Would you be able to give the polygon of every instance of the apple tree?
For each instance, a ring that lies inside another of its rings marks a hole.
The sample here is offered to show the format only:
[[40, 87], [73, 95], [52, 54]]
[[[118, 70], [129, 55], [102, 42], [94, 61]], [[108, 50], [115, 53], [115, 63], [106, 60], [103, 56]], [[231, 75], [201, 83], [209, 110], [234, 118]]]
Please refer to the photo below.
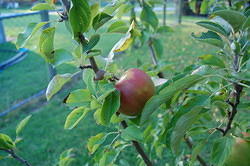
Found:
[[[185, 67], [182, 72], [173, 72], [172, 77], [164, 78], [166, 66], [162, 60], [164, 46], [160, 37], [164, 34], [174, 31], [170, 26], [160, 26], [159, 19], [153, 8], [156, 1], [132, 1], [118, 0], [101, 7], [99, 3], [92, 3], [86, 0], [62, 0], [63, 11], [59, 13], [59, 19], [51, 22], [51, 26], [41, 32], [38, 47], [43, 58], [49, 63], [56, 67], [64, 63], [70, 63], [79, 70], [75, 73], [58, 74], [51, 80], [47, 88], [46, 95], [48, 101], [62, 89], [64, 85], [76, 77], [80, 76], [84, 83], [83, 87], [68, 94], [63, 101], [72, 110], [67, 117], [64, 128], [71, 130], [90, 113], [98, 124], [108, 129], [89, 138], [87, 147], [92, 159], [85, 164], [100, 166], [130, 165], [132, 161], [120, 159], [129, 147], [134, 147], [136, 155], [133, 165], [171, 165], [234, 166], [238, 165], [245, 166], [250, 165], [250, 146], [248, 131], [250, 126], [246, 111], [249, 107], [249, 53], [250, 9], [245, 1], [233, 3], [229, 1], [221, 7], [222, 0], [212, 4], [205, 0], [202, 3], [202, 11], [209, 12], [209, 20], [203, 20], [195, 23], [207, 31], [197, 34], [195, 32], [191, 35], [194, 39], [217, 47], [219, 51], [214, 55], [204, 53], [196, 63]], [[125, 51], [144, 48], [145, 44], [151, 53], [152, 65], [146, 67], [140, 64], [131, 69], [124, 69], [116, 65], [116, 57], [122, 57]], [[74, 46], [74, 51], [70, 52], [64, 48], [60, 49], [54, 49], [56, 25], [64, 23], [72, 38], [67, 41]], [[102, 50], [94, 48], [105, 33], [120, 33], [124, 36], [113, 46], [108, 55], [103, 55]], [[29, 25], [30, 30], [20, 34], [19, 44], [24, 45], [46, 22]], [[51, 0], [35, 6], [32, 10], [48, 10], [56, 8]], [[59, 164], [61, 166], [67, 165], [71, 160], [71, 149], [62, 153]], [[141, 11], [135, 12], [135, 6], [140, 6]], [[122, 18], [130, 14], [128, 21]]]

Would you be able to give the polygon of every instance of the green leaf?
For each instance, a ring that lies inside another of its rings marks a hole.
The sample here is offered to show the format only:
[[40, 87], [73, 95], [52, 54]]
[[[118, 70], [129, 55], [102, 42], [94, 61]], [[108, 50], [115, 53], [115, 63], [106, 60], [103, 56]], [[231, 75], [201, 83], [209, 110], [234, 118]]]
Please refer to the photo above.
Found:
[[168, 86], [164, 88], [160, 91], [158, 95], [153, 96], [150, 100], [148, 100], [144, 107], [143, 111], [142, 111], [140, 124], [144, 124], [150, 117], [153, 112], [164, 103], [165, 103], [169, 102], [172, 98], [178, 91], [182, 91], [189, 88], [197, 83], [201, 81], [205, 78], [200, 75], [191, 75], [180, 79], [174, 82]]
[[114, 3], [108, 3], [108, 5], [107, 5], [103, 8], [103, 12], [109, 14], [109, 15], [113, 15], [113, 14], [123, 3], [119, 1], [115, 1]]
[[79, 107], [75, 109], [67, 116], [65, 123], [64, 128], [67, 129], [71, 130], [72, 129], [84, 118], [89, 111], [90, 110], [84, 107]]
[[87, 88], [91, 93], [93, 95], [97, 94], [96, 93], [96, 88], [94, 80], [95, 74], [93, 71], [94, 70], [84, 70], [83, 73], [83, 77], [82, 77], [85, 84], [86, 84]]
[[83, 49], [81, 48], [83, 48], [82, 44], [78, 44], [74, 49], [73, 53], [74, 57], [79, 58], [81, 58], [83, 55]]
[[100, 55], [102, 54], [102, 51], [99, 49], [93, 49], [87, 52], [89, 53], [86, 55], [86, 58], [88, 58]]
[[211, 160], [213, 164], [216, 164], [216, 166], [223, 166], [224, 163], [228, 157], [232, 150], [233, 145], [235, 140], [230, 137], [223, 137], [221, 138], [220, 138], [214, 142], [211, 156]]
[[118, 166], [114, 164], [115, 160], [116, 160], [117, 152], [113, 149], [107, 149], [104, 154], [104, 151], [103, 154], [100, 159], [101, 160], [97, 160], [99, 161], [98, 166]]
[[163, 44], [161, 40], [159, 39], [157, 39], [153, 38], [152, 41], [152, 45], [157, 57], [159, 58], [163, 58], [162, 57], [164, 50]]
[[26, 125], [30, 119], [32, 115], [30, 115], [25, 118], [17, 125], [16, 130], [16, 136], [19, 136], [21, 132]]
[[100, 104], [96, 99], [92, 99], [90, 104], [90, 108], [93, 110], [95, 110], [101, 108], [102, 104], [101, 106], [101, 102]]
[[227, 37], [229, 35], [225, 29], [220, 25], [214, 22], [210, 21], [199, 21], [201, 22], [197, 22], [196, 24], [203, 27], [208, 29], [209, 30], [216, 32], [223, 35]]
[[113, 88], [112, 89], [105, 91], [105, 93], [101, 95], [98, 99], [98, 102], [103, 102], [101, 101], [105, 100], [106, 97], [111, 93], [117, 89]]
[[196, 9], [196, 5], [197, 1], [196, 3], [197, 0], [190, 0], [188, 4], [189, 4], [190, 9], [195, 13], [197, 13]]
[[148, 24], [152, 26], [154, 28], [152, 29], [157, 29], [158, 25], [158, 21], [159, 22], [157, 17], [155, 13], [152, 8], [153, 7], [150, 7], [147, 3], [143, 3], [143, 9], [141, 13], [140, 17], [143, 23], [147, 25]]
[[250, 16], [250, 7], [249, 6], [244, 10], [244, 14], [247, 18], [248, 17]]
[[95, 30], [99, 29], [99, 28], [111, 19], [113, 18], [111, 15], [107, 14], [102, 12], [102, 13], [97, 14], [93, 20], [93, 21], [92, 25]]
[[143, 133], [140, 128], [139, 128], [135, 126], [130, 126], [122, 130], [121, 137], [127, 141], [133, 141], [131, 140], [142, 141], [143, 139]]
[[224, 63], [221, 59], [216, 56], [208, 54], [206, 55], [200, 56], [199, 58], [201, 59], [201, 63], [206, 65], [210, 65], [215, 66], [222, 68], [225, 68], [225, 64]]
[[129, 28], [126, 23], [126, 22], [120, 20], [118, 21], [117, 21], [111, 24], [108, 29], [107, 32], [112, 33], [125, 33], [127, 32]]
[[50, 63], [54, 63], [54, 39], [55, 31], [55, 27], [50, 27], [52, 28], [48, 28], [44, 30], [43, 31], [40, 37], [39, 44], [40, 51], [43, 57], [46, 61]]
[[101, 108], [100, 108], [96, 110], [94, 114], [94, 118], [96, 122], [98, 125], [102, 124], [101, 119]]
[[233, 73], [232, 76], [237, 79], [240, 80], [250, 81], [250, 72], [248, 71], [244, 71], [246, 72]]
[[67, 150], [66, 150], [60, 154], [59, 166], [71, 166], [74, 161], [76, 161], [75, 157], [74, 159], [75, 154], [73, 152], [74, 149], [72, 148]]
[[196, 145], [192, 151], [191, 160], [189, 164], [189, 166], [193, 166], [195, 161], [197, 157], [204, 147], [206, 145], [207, 141], [208, 140], [205, 140], [201, 141], [197, 146]]
[[123, 3], [123, 5], [122, 3], [120, 7], [119, 7], [117, 12], [116, 13], [116, 17], [119, 17], [117, 18], [121, 19], [121, 17], [125, 15], [127, 13], [132, 10], [133, 7], [134, 6], [129, 3]]
[[77, 89], [79, 90], [75, 90], [71, 92], [67, 98], [65, 103], [69, 106], [71, 107], [75, 107], [84, 106], [91, 101], [91, 95], [89, 90], [87, 89]]
[[64, 151], [60, 154], [60, 159], [69, 158], [67, 157], [72, 157], [73, 151], [75, 149], [72, 148], [70, 149], [68, 149]]
[[33, 11], [48, 10], [54, 10], [55, 8], [56, 7], [52, 4], [46, 3], [39, 3], [35, 5], [30, 9]]
[[219, 24], [222, 28], [223, 26], [223, 28], [226, 32], [228, 34], [232, 33], [233, 29], [233, 28], [227, 21], [222, 18], [218, 16], [213, 17], [210, 21], [215, 22], [213, 23]]
[[7, 135], [2, 133], [0, 133], [0, 149], [9, 150], [9, 149], [13, 149], [15, 147], [14, 143], [11, 138]]
[[93, 136], [88, 139], [87, 145], [88, 151], [91, 153], [89, 154], [93, 154], [99, 147], [103, 142], [104, 144], [104, 142], [106, 138], [105, 134], [104, 133], [100, 133], [95, 136]]
[[179, 150], [180, 144], [185, 135], [185, 134], [191, 127], [199, 118], [202, 111], [202, 107], [195, 107], [197, 108], [193, 108], [192, 110], [185, 114], [180, 117], [176, 124], [176, 125], [173, 130], [171, 137], [171, 148], [174, 152], [175, 154], [179, 154]]
[[46, 96], [47, 100], [50, 100], [52, 96], [54, 96], [60, 89], [61, 91], [61, 89], [65, 83], [66, 83], [72, 78], [72, 74], [67, 73], [62, 75], [57, 75], [53, 77], [53, 78], [48, 85], [46, 92]]
[[197, 40], [203, 42], [216, 46], [220, 48], [223, 48], [224, 44], [223, 46], [223, 42], [220, 36], [214, 32], [210, 31], [206, 32], [203, 32], [199, 37], [194, 35], [194, 33], [192, 33], [192, 37]]
[[117, 112], [120, 106], [120, 95], [119, 91], [115, 90], [116, 91], [113, 91], [105, 98], [102, 108], [100, 116], [101, 114], [101, 120], [102, 124], [107, 125], [109, 124], [110, 120], [113, 115], [113, 114]]
[[54, 51], [55, 60], [54, 65], [57, 66], [58, 66], [66, 62], [73, 60], [72, 54], [68, 51], [64, 49], [58, 49]]
[[246, 21], [246, 17], [240, 12], [232, 10], [219, 10], [217, 11], [216, 11], [211, 15], [215, 16], [219, 16], [221, 17], [229, 23], [233, 28], [235, 32], [239, 31], [239, 30], [242, 26], [245, 21]]
[[170, 32], [174, 32], [174, 30], [169, 26], [161, 26], [157, 29], [157, 33], [163, 34], [166, 33]]
[[69, 13], [69, 20], [73, 31], [74, 37], [79, 37], [79, 35], [87, 31], [88, 28], [91, 22], [91, 13], [89, 5], [87, 1], [88, 0], [72, 0], [73, 6], [70, 10]]
[[168, 126], [169, 126], [169, 128], [175, 127], [177, 122], [180, 118], [181, 117], [186, 113], [190, 112], [193, 108], [201, 106], [204, 106], [209, 100], [208, 101], [209, 97], [207, 93], [206, 95], [198, 95], [194, 97], [193, 97], [187, 101], [187, 103], [183, 105], [179, 108], [177, 112], [173, 117], [170, 122]]
[[161, 78], [157, 77], [151, 77], [152, 80], [155, 86], [155, 87], [159, 87], [169, 81], [168, 80], [168, 79]]
[[28, 41], [32, 38], [41, 27], [48, 23], [49, 22], [43, 22], [39, 23], [30, 23], [26, 28], [24, 32], [19, 34], [17, 38], [17, 40], [16, 44], [17, 48], [21, 48], [25, 46]]
[[200, 11], [201, 14], [207, 14], [208, 13], [209, 5], [209, 0], [203, 0], [201, 4]]
[[250, 28], [250, 16], [248, 17], [247, 18], [242, 27], [242, 29], [245, 29], [243, 30]]
[[207, 75], [215, 73], [215, 71], [211, 68], [212, 67], [207, 65], [203, 65], [201, 66], [200, 66], [196, 69], [193, 71], [192, 70], [192, 74], [205, 75]]
[[93, 3], [95, 4], [91, 5], [90, 10], [91, 8], [91, 17], [92, 19], [98, 14], [100, 7], [99, 3]]
[[95, 34], [90, 37], [92, 38], [90, 38], [88, 43], [83, 47], [83, 51], [86, 52], [90, 50], [94, 47], [95, 47], [97, 43], [98, 43], [100, 39], [100, 35], [99, 34]]

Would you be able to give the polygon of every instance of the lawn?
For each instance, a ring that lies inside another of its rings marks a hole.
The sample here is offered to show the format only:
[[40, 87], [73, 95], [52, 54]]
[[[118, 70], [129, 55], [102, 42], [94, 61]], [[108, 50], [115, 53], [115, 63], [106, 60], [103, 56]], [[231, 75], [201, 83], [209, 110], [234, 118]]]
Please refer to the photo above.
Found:
[[[61, 102], [64, 97], [70, 90], [85, 86], [80, 81], [77, 85], [56, 97], [46, 105], [33, 112], [29, 113], [25, 110], [20, 110], [16, 113], [2, 119], [0, 131], [14, 137], [16, 124], [23, 118], [29, 114], [33, 115], [28, 125], [25, 129], [23, 133], [24, 140], [18, 145], [18, 149], [19, 154], [29, 161], [35, 166], [50, 166], [55, 165], [61, 152], [71, 147], [75, 148], [77, 153], [76, 157], [78, 162], [76, 165], [82, 165], [90, 159], [86, 149], [86, 142], [88, 138], [99, 131], [107, 130], [109, 129], [95, 125], [93, 116], [89, 115], [75, 129], [68, 131], [63, 129], [65, 119], [70, 110]], [[47, 65], [43, 59], [35, 52], [30, 52], [27, 58], [21, 62], [0, 73], [1, 86], [0, 89], [0, 103], [1, 107], [0, 112], [8, 108], [15, 103], [45, 88], [48, 82], [48, 76]], [[164, 51], [163, 61], [170, 64], [169, 70], [178, 71], [187, 65], [192, 63], [197, 60], [197, 57], [204, 54], [213, 54], [217, 49], [208, 45], [199, 43], [190, 37], [191, 33], [203, 30], [195, 25], [194, 22], [200, 20], [200, 18], [188, 17], [184, 17], [182, 25], [174, 25], [174, 17], [170, 16], [167, 23], [173, 27], [174, 32], [161, 37], [164, 42]], [[119, 67], [126, 69], [131, 67], [135, 67], [139, 64], [138, 61], [141, 61], [143, 65], [151, 64], [148, 47], [137, 50], [129, 51], [115, 58]], [[56, 47], [72, 49], [71, 40], [63, 25], [56, 25], [60, 27], [56, 34]], [[97, 47], [103, 49], [103, 56], [106, 56], [113, 45], [122, 36], [115, 34], [105, 34], [102, 38]], [[6, 23], [6, 28], [7, 34], [13, 38], [20, 30], [19, 25], [22, 25], [21, 29], [23, 29], [31, 19], [23, 19], [23, 22]], [[10, 159], [0, 160], [0, 166], [19, 166], [19, 163]], [[72, 72], [76, 70], [69, 65], [64, 65], [58, 68], [58, 72], [61, 73], [68, 71]], [[129, 159], [129, 163], [134, 160]], [[124, 158], [127, 155], [122, 154]], [[163, 71], [167, 74], [169, 72]]]

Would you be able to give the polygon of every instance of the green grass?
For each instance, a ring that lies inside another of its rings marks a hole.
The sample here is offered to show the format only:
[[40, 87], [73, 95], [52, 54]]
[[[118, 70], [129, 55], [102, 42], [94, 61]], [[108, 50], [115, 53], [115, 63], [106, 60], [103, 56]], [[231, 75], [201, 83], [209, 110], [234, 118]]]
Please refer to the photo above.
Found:
[[[79, 157], [83, 159], [82, 162], [86, 161], [88, 157], [85, 144], [87, 140], [87, 138], [101, 130], [101, 128], [94, 125], [88, 125], [90, 124], [94, 124], [93, 119], [88, 117], [75, 129], [71, 131], [67, 131], [63, 129], [65, 119], [69, 111], [65, 106], [61, 105], [59, 101], [53, 101], [48, 105], [38, 110], [38, 112], [34, 113], [32, 118], [29, 123], [28, 127], [24, 130], [23, 135], [24, 139], [19, 145], [19, 151], [21, 155], [32, 163], [32, 165], [41, 166], [52, 165], [56, 163], [60, 153], [65, 150], [69, 148], [75, 148], [79, 151], [80, 155]], [[15, 133], [15, 127], [18, 121], [15, 121], [0, 131], [6, 133], [7, 133], [13, 136]], [[6, 160], [1, 161], [1, 166], [20, 165], [19, 163], [13, 160], [6, 159]], [[19, 116], [24, 118], [24, 115]]]
[[[82, 165], [91, 159], [86, 150], [86, 142], [89, 137], [96, 134], [99, 131], [107, 130], [96, 125], [91, 115], [87, 116], [79, 125], [76, 129], [69, 131], [63, 129], [65, 119], [70, 110], [60, 102], [70, 89], [69, 89], [61, 95], [50, 102], [45, 106], [38, 109], [38, 111], [31, 113], [33, 116], [23, 133], [24, 140], [18, 146], [18, 153], [26, 159], [30, 161], [34, 166], [50, 166], [55, 165], [61, 152], [72, 147], [77, 149], [77, 154], [78, 163], [75, 165]], [[7, 108], [20, 100], [25, 98], [46, 87], [48, 80], [47, 66], [44, 60], [36, 54], [31, 52], [27, 58], [21, 62], [0, 73], [1, 86], [0, 91], [1, 94], [0, 99], [1, 111]], [[178, 71], [187, 65], [196, 61], [198, 56], [205, 54], [213, 54], [217, 49], [213, 47], [203, 44], [191, 39], [190, 34], [193, 32], [198, 32], [202, 30], [193, 23], [200, 18], [184, 17], [184, 23], [178, 26], [174, 25], [173, 17], [169, 17], [168, 24], [173, 26], [175, 32], [161, 37], [164, 42], [165, 51], [161, 61], [171, 64], [168, 71]], [[127, 51], [126, 54], [118, 56], [115, 59], [119, 67], [124, 69], [137, 66], [140, 62], [143, 66], [151, 65], [150, 53], [147, 47], [141, 48], [143, 49]], [[27, 110], [20, 110], [13, 115], [4, 118], [0, 125], [0, 132], [14, 136], [15, 132], [15, 127], [18, 122], [28, 114]], [[56, 34], [56, 47], [65, 48], [72, 50], [72, 41], [64, 27], [58, 24], [59, 28]], [[102, 37], [100, 42], [97, 47], [103, 49], [103, 56], [107, 56], [109, 51], [117, 40], [121, 37], [121, 35], [105, 34]], [[6, 24], [7, 34], [14, 38], [19, 30], [10, 22]], [[0, 161], [0, 166], [19, 166], [19, 162], [9, 159]], [[58, 69], [59, 74], [68, 71], [72, 72], [76, 70], [69, 65], [64, 65]], [[24, 19], [23, 23], [14, 23], [17, 25], [22, 25], [21, 28], [24, 28], [30, 20]], [[81, 81], [73, 89], [83, 86]], [[163, 71], [167, 74], [171, 72]], [[31, 44], [38, 41], [34, 40]]]

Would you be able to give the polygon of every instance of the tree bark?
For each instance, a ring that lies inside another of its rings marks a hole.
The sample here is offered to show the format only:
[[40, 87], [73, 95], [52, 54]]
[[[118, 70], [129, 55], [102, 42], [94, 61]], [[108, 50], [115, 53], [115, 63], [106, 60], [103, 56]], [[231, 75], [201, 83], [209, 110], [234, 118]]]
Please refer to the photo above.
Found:
[[163, 0], [164, 5], [163, 6], [163, 25], [166, 26], [166, 22], [167, 8], [167, 0]]
[[183, 0], [176, 0], [176, 10], [177, 24], [181, 24], [182, 20], [183, 5]]

